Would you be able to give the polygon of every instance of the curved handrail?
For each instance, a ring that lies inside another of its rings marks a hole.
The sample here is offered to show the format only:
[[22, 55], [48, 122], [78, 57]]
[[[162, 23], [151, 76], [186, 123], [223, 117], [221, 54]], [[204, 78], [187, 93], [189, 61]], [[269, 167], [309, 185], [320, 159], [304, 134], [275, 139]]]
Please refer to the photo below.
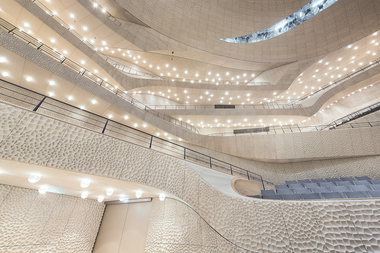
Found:
[[108, 133], [112, 136], [116, 136], [147, 148], [153, 148], [157, 150], [164, 150], [165, 153], [190, 161], [194, 161], [202, 164], [214, 169], [245, 177], [249, 180], [260, 180], [264, 190], [265, 187], [264, 183], [274, 184], [271, 182], [264, 180], [261, 175], [247, 170], [196, 151], [180, 145], [171, 141], [155, 136], [132, 127], [74, 106], [7, 81], [0, 79], [0, 96], [1, 100], [18, 105], [24, 108], [41, 113], [48, 116], [52, 116], [69, 123], [73, 122], [77, 125], [85, 126], [97, 132]]
[[[347, 123], [350, 121], [355, 120], [362, 117], [374, 112], [380, 110], [380, 102], [378, 102], [354, 112], [344, 116], [326, 125], [324, 130], [328, 130], [335, 129], [335, 128]], [[380, 122], [378, 121], [372, 122], [366, 121], [368, 122], [358, 122], [350, 123], [351, 128], [355, 128], [355, 125], [363, 124], [367, 124], [371, 127], [378, 124]]]
[[10, 23], [0, 17], [0, 27], [11, 35], [12, 35], [25, 42], [29, 45], [42, 52], [64, 65], [70, 68], [85, 77], [116, 95], [120, 97], [124, 100], [132, 104], [138, 108], [146, 111], [151, 114], [164, 120], [187, 129], [198, 134], [200, 133], [198, 129], [189, 124], [185, 122], [181, 122], [174, 118], [154, 110], [150, 108], [146, 105], [132, 97], [125, 92], [121, 91], [118, 87], [107, 82], [73, 61], [62, 54], [58, 53], [56, 49], [53, 49], [43, 43], [39, 40], [26, 33]]
[[303, 96], [300, 98], [291, 102], [293, 104], [299, 103], [310, 97], [312, 96], [310, 95], [314, 95], [327, 89], [332, 88], [332, 87], [340, 84], [358, 75], [359, 74], [364, 72], [380, 64], [380, 58], [377, 59], [373, 61], [375, 62], [371, 62], [356, 70], [351, 73], [347, 74], [340, 78], [335, 80], [335, 81], [329, 83], [324, 86], [319, 88], [315, 91]]
[[[279, 104], [276, 102], [273, 102], [269, 103], [252, 104], [242, 105], [231, 105], [235, 107], [228, 110], [233, 109], [252, 109], [282, 109], [297, 108], [301, 108], [304, 106], [301, 104]], [[187, 104], [183, 105], [149, 105], [150, 108], [157, 110], [212, 110], [216, 109], [214, 104], [208, 105], [192, 105]]]
[[[208, 134], [208, 136], [232, 136], [251, 135], [251, 136], [263, 134], [265, 135], [270, 134], [296, 133], [301, 132], [311, 132], [318, 131], [335, 130], [337, 126], [341, 125], [343, 124], [333, 124], [331, 123], [327, 125], [301, 127], [297, 124], [282, 126], [265, 126], [269, 128], [269, 132], [247, 133], [239, 134], [235, 134], [232, 132], [216, 133], [212, 134]], [[379, 127], [380, 125], [380, 121], [375, 121], [371, 122], [366, 122], [350, 123], [350, 128], [374, 127]]]

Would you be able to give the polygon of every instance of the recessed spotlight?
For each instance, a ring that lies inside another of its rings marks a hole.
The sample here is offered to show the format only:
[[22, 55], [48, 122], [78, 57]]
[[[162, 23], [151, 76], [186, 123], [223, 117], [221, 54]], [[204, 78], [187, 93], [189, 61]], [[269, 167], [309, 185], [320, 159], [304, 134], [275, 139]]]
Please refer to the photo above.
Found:
[[98, 102], [94, 99], [92, 99], [91, 102], [92, 104], [96, 104]]
[[30, 82], [34, 79], [33, 78], [29, 76], [29, 77], [26, 78], [27, 83], [28, 82]]
[[106, 191], [106, 195], [109, 196], [110, 196], [114, 193], [114, 189], [112, 188], [108, 188]]
[[82, 188], [86, 188], [90, 185], [91, 181], [88, 179], [83, 179], [80, 184], [80, 185]]
[[142, 191], [141, 190], [137, 190], [135, 194], [136, 198], [140, 198], [142, 195]]
[[159, 198], [160, 201], [164, 201], [166, 197], [165, 194], [161, 194], [160, 193]]
[[97, 201], [99, 202], [103, 202], [104, 198], [104, 196], [100, 195], [102, 196], [98, 196]]
[[71, 100], [69, 101], [73, 100], [73, 96], [69, 95], [71, 96], [68, 96], [68, 100]]
[[89, 192], [85, 191], [81, 193], [81, 198], [84, 199], [88, 197], [88, 193]]
[[38, 190], [40, 194], [45, 194], [47, 191], [49, 187], [47, 186], [49, 185], [44, 185], [42, 186], [38, 189]]
[[8, 72], [2, 72], [2, 76], [6, 77], [10, 75], [9, 74]]
[[33, 174], [28, 177], [28, 181], [31, 183], [35, 183], [39, 181], [41, 179], [41, 175], [37, 174]]

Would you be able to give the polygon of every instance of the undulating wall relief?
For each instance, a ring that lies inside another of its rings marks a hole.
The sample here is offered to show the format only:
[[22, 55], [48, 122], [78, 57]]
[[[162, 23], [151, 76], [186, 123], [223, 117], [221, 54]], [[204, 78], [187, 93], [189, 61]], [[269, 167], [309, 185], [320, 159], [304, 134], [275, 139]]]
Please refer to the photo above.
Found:
[[[202, 251], [204, 245], [211, 252], [355, 252], [367, 251], [371, 252], [379, 250], [380, 240], [379, 232], [380, 204], [378, 200], [304, 201], [272, 201], [233, 197], [223, 194], [204, 181], [192, 168], [188, 162], [105, 135], [88, 130], [8, 105], [0, 104], [1, 139], [0, 148], [0, 158], [32, 163], [57, 168], [110, 177], [122, 180], [135, 182], [158, 188], [178, 197], [184, 203], [176, 202], [175, 207], [186, 204], [190, 207], [219, 234], [216, 251], [207, 243], [201, 245]], [[154, 225], [159, 232], [149, 232], [146, 251], [151, 252], [199, 252], [199, 247], [193, 250], [194, 240], [198, 240], [202, 234], [199, 230], [201, 223], [189, 216], [186, 223], [182, 218], [187, 216], [181, 214], [185, 209], [181, 207], [173, 211], [165, 206], [164, 215], [169, 215], [168, 224], [160, 212], [153, 211], [151, 215], [157, 215], [156, 219], [162, 223]], [[182, 244], [172, 245], [173, 250], [161, 247], [165, 240], [177, 240], [179, 234], [181, 229], [187, 239]]]
[[0, 252], [23, 252], [27, 253], [32, 252], [60, 252], [64, 253], [91, 252], [97, 235], [104, 209], [104, 204], [93, 200], [83, 199], [70, 196], [51, 193], [39, 194], [37, 190], [30, 189], [0, 184]]

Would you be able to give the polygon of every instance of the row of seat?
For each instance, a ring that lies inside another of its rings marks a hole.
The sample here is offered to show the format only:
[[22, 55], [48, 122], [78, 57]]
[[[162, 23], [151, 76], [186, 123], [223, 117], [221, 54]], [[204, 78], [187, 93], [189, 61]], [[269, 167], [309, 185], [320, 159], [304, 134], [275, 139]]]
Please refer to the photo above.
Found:
[[286, 181], [286, 185], [275, 185], [276, 191], [272, 190], [262, 190], [261, 192], [262, 198], [267, 199], [309, 199], [321, 199], [344, 198], [364, 198], [379, 197], [380, 187], [380, 180], [373, 180], [367, 176], [354, 178], [352, 177], [319, 179], [291, 181]]
[[[277, 194], [298, 194], [319, 193], [341, 192], [347, 192], [368, 191], [380, 191], [380, 185], [354, 185], [350, 186], [337, 186], [325, 187], [303, 188], [296, 188], [292, 189], [286, 188], [277, 188], [276, 191], [277, 189]], [[264, 190], [260, 193], [264, 196], [265, 195], [275, 195], [276, 193], [274, 190]]]
[[[298, 183], [296, 180], [290, 181], [285, 181], [287, 185], [293, 184], [297, 184], [297, 183], [301, 184], [306, 183], [315, 183], [330, 182], [347, 181], [351, 182], [360, 180], [364, 180], [371, 181], [371, 178], [367, 176], [363, 176], [361, 177], [354, 177], [356, 178], [350, 177], [341, 177], [340, 179], [336, 178], [317, 179], [307, 180], [309, 179], [303, 180], [298, 180]], [[380, 180], [373, 180], [375, 181], [379, 181], [378, 185], [379, 183], [380, 185]]]
[[267, 195], [266, 197], [262, 197], [266, 199], [289, 200], [303, 200], [324, 199], [331, 199], [352, 198], [379, 198], [380, 196], [380, 191], [360, 191], [356, 192], [338, 192], [318, 193], [290, 194], [286, 194], [280, 195], [282, 194]]

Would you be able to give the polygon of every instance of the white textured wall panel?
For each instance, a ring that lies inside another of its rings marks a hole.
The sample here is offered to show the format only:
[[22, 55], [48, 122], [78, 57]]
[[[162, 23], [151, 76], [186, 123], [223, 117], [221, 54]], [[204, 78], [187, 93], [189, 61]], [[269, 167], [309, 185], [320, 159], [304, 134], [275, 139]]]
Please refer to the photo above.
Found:
[[[13, 129], [5, 134], [5, 139], [0, 146], [0, 158], [46, 165], [57, 168], [111, 177], [122, 180], [144, 184], [163, 190], [180, 198], [184, 203], [177, 200], [153, 201], [150, 222], [148, 230], [146, 252], [324, 252], [357, 252], [376, 251], [380, 240], [379, 221], [380, 204], [373, 200], [351, 200], [311, 202], [271, 201], [238, 198], [223, 194], [204, 181], [186, 162], [155, 151], [137, 146], [108, 136], [82, 129], [27, 111], [17, 124], [12, 122], [12, 117], [3, 117]], [[5, 247], [9, 248], [8, 252], [30, 252], [29, 246], [15, 245], [24, 241], [29, 242], [36, 241], [40, 246], [37, 252], [87, 252], [94, 241], [104, 206], [93, 201], [48, 194], [46, 200], [32, 190], [3, 186], [0, 191], [0, 250]], [[311, 178], [317, 174], [321, 177], [347, 175], [354, 173], [366, 174], [370, 176], [378, 175], [378, 156], [360, 159], [330, 160], [284, 164], [262, 163], [261, 171], [266, 171], [266, 177], [274, 177], [278, 180], [301, 178]], [[1, 110], [7, 112], [11, 106], [0, 104]], [[32, 219], [25, 220], [29, 215], [39, 213]], [[36, 227], [37, 219], [40, 223]]]
[[60, 252], [64, 253], [71, 252], [91, 252], [97, 234], [104, 208], [104, 204], [93, 200], [84, 200], [79, 198], [51, 193], [39, 194], [37, 190], [28, 189], [5, 185], [0, 185], [0, 199], [4, 200], [0, 204], [0, 252], [37, 252]]

